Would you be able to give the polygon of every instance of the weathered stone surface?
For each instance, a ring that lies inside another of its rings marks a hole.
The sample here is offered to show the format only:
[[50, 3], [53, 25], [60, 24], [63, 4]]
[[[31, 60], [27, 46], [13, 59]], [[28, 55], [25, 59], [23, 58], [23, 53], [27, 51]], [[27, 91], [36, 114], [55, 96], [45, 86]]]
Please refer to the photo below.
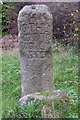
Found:
[[[40, 101], [44, 100], [45, 101], [46, 100], [50, 102], [50, 103], [53, 102], [53, 104], [56, 99], [57, 101], [59, 97], [60, 98], [64, 100], [64, 101], [69, 99], [70, 95], [69, 93], [63, 90], [53, 90], [53, 92], [49, 93], [49, 91], [44, 91], [44, 93], [40, 92], [36, 93], [32, 93], [24, 96], [21, 98], [20, 97], [19, 104], [22, 106], [27, 105], [31, 103], [33, 101], [40, 100]], [[45, 95], [46, 92], [48, 95]]]
[[[36, 104], [36, 102], [39, 102], [43, 105], [41, 111], [41, 118], [65, 118], [65, 112], [66, 110], [70, 110], [71, 109], [73, 104], [74, 104], [73, 100], [68, 92], [67, 92], [63, 90], [53, 90], [53, 92], [48, 91], [33, 93], [26, 95], [19, 99], [19, 103], [21, 108], [25, 108], [23, 107], [28, 106]], [[56, 107], [57, 104], [57, 109]]]
[[37, 92], [46, 91], [44, 90], [52, 91], [53, 89], [53, 73], [52, 56], [52, 15], [50, 12], [49, 8], [45, 5], [33, 5], [29, 6], [25, 6], [19, 13], [18, 19], [18, 23], [19, 35], [18, 34], [19, 41], [19, 45], [21, 61], [21, 67], [22, 85], [22, 92], [23, 96], [28, 94]]

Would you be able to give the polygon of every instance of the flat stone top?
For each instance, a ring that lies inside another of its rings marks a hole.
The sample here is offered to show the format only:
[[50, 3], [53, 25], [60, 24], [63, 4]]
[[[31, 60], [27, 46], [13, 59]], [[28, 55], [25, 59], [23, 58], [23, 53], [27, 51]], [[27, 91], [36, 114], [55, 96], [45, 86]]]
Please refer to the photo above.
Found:
[[48, 16], [48, 17], [52, 18], [52, 14], [51, 14], [50, 10], [47, 5], [43, 4], [39, 5], [38, 4], [36, 5], [27, 5], [23, 7], [19, 13], [19, 16], [17, 17], [25, 17], [23, 16], [28, 15], [35, 14], [33, 15], [41, 14], [42, 15], [47, 14]]

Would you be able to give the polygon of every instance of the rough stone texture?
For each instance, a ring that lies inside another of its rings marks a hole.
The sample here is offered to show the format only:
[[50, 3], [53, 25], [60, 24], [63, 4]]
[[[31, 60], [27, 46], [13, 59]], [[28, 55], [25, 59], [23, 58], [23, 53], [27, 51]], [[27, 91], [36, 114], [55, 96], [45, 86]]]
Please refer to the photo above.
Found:
[[[41, 100], [39, 101], [46, 100], [50, 102], [50, 103], [53, 102], [55, 102], [53, 101], [59, 99], [57, 98], [62, 98], [64, 101], [69, 99], [70, 95], [69, 93], [63, 90], [53, 90], [52, 94], [47, 96], [46, 96], [43, 94], [41, 93], [43, 92], [33, 93], [26, 95], [19, 99], [19, 104], [22, 106], [27, 105], [33, 102], [34, 101], [35, 102], [37, 100]], [[47, 91], [46, 91], [44, 92], [49, 92]]]
[[[38, 102], [42, 102], [40, 103], [43, 104], [41, 111], [41, 118], [65, 118], [65, 112], [66, 110], [70, 110], [72, 107], [74, 103], [72, 98], [71, 97], [69, 93], [63, 90], [53, 90], [53, 92], [46, 91], [42, 92], [33, 93], [26, 95], [19, 99], [19, 103], [21, 108], [25, 107], [27, 104], [27, 106], [32, 105], [34, 105], [34, 103]], [[57, 105], [57, 110], [55, 106]], [[58, 108], [59, 110], [61, 112], [58, 112]]]
[[18, 36], [19, 42], [20, 55], [21, 59], [21, 67], [22, 85], [22, 94], [23, 96], [28, 94], [33, 93], [39, 92], [47, 90], [49, 91], [53, 91], [53, 73], [52, 56], [52, 15], [50, 12], [49, 8], [45, 5], [41, 4], [43, 5], [36, 5], [26, 6], [19, 12], [18, 21], [18, 28], [19, 32]]

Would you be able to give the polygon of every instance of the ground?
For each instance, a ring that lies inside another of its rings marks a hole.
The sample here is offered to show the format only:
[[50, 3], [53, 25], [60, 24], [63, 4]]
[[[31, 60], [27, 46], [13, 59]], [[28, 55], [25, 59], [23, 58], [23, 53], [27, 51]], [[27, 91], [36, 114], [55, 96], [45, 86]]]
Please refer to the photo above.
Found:
[[[20, 67], [20, 58], [18, 49], [13, 49], [15, 50], [9, 51], [10, 50], [6, 51], [4, 50], [2, 53], [2, 64], [0, 62], [0, 65], [2, 65], [2, 99], [2, 114], [3, 118], [13, 118], [18, 117], [16, 118], [25, 117], [39, 117], [40, 115], [40, 111], [39, 107], [41, 107], [39, 103], [38, 107], [37, 109], [37, 105], [31, 106], [26, 108], [27, 110], [28, 111], [24, 110], [19, 109], [18, 105], [18, 101], [21, 96], [21, 84]], [[70, 50], [66, 52], [64, 48], [60, 47], [62, 48], [59, 47], [59, 50], [58, 50], [53, 53], [53, 57], [54, 75], [54, 82], [56, 89], [65, 90], [69, 92], [73, 100], [73, 106], [71, 110], [69, 111], [68, 109], [65, 115], [65, 117], [72, 118], [77, 118], [78, 116], [78, 107], [77, 109], [78, 101], [78, 58], [77, 54], [73, 53], [73, 51], [70, 51]], [[1, 53], [0, 56], [1, 58]], [[36, 106], [35, 108], [33, 107]], [[26, 111], [26, 113], [24, 112]]]

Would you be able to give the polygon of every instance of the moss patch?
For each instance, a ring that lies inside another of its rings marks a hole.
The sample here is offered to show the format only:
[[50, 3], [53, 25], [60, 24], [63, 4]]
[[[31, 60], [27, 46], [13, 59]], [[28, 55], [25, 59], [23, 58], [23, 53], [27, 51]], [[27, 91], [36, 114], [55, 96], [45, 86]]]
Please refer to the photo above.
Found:
[[41, 95], [46, 96], [50, 96], [54, 94], [54, 93], [49, 91], [45, 91], [41, 93]]

